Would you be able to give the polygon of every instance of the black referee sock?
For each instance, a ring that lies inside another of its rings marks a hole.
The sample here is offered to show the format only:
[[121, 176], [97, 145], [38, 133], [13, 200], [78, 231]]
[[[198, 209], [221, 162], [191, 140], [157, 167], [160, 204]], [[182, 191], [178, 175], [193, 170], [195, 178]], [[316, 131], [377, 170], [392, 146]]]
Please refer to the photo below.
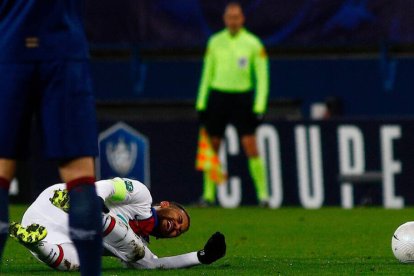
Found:
[[70, 237], [74, 243], [79, 255], [81, 275], [90, 276], [100, 275], [101, 268], [102, 248], [102, 223], [101, 212], [102, 208], [101, 203], [97, 196], [94, 183], [96, 179], [89, 177], [78, 179], [67, 183], [67, 187], [69, 194], [70, 201], [69, 216]]

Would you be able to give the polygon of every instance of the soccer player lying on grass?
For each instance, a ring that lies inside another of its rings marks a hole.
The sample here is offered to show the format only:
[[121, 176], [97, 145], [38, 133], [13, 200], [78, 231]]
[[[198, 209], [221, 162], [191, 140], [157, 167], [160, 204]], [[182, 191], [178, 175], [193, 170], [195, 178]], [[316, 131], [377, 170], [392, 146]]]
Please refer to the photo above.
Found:
[[[184, 208], [176, 203], [164, 201], [151, 207], [152, 197], [147, 187], [138, 181], [123, 178], [116, 178], [96, 182], [97, 195], [103, 200], [103, 229], [104, 255], [117, 257], [125, 263], [127, 267], [146, 269], [162, 268], [166, 269], [181, 268], [202, 264], [209, 264], [223, 257], [226, 250], [225, 238], [221, 233], [217, 232], [211, 236], [202, 250], [176, 256], [159, 258], [149, 250], [148, 245], [150, 235], [159, 238], [172, 238], [177, 237], [188, 230], [190, 225], [190, 217]], [[44, 190], [24, 214], [21, 224], [15, 222], [10, 225], [9, 234], [26, 247], [39, 260], [56, 270], [71, 271], [79, 269], [79, 259], [75, 248], [69, 234], [68, 220], [69, 198], [64, 184], [56, 184]], [[87, 238], [91, 233], [75, 229], [70, 229], [77, 235]]]

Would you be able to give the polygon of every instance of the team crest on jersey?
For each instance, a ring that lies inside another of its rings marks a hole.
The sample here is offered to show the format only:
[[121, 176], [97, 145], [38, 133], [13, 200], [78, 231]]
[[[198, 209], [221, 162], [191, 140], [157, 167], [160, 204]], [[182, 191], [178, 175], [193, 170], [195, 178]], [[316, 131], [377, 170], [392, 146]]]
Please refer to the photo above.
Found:
[[133, 190], [133, 185], [131, 181], [129, 180], [124, 180], [127, 191], [132, 192]]
[[[149, 187], [149, 143], [146, 137], [130, 126], [122, 122], [119, 122], [101, 133], [99, 136], [99, 147], [100, 155], [97, 161], [97, 177], [104, 179], [116, 177], [125, 177], [139, 180]], [[124, 182], [128, 191], [132, 191], [133, 187], [131, 183]]]

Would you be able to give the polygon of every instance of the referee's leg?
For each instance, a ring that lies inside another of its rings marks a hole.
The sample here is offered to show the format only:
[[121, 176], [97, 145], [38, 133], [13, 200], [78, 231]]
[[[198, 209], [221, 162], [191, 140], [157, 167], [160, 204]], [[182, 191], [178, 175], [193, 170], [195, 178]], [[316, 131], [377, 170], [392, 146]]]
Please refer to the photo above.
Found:
[[263, 159], [260, 155], [257, 145], [257, 141], [255, 133], [245, 133], [241, 135], [241, 140], [243, 147], [245, 153], [248, 159], [248, 163], [249, 171], [256, 189], [257, 198], [260, 206], [265, 207], [269, 207], [269, 198], [268, 185], [267, 174], [265, 164]]

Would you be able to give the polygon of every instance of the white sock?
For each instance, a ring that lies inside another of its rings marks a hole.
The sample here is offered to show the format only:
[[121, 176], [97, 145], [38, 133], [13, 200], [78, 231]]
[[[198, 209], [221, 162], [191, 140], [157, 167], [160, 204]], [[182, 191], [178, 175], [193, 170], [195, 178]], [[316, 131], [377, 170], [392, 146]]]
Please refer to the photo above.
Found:
[[79, 260], [75, 246], [71, 243], [59, 244], [61, 245], [49, 243], [45, 241], [41, 241], [35, 245], [28, 246], [29, 249], [35, 257], [49, 266], [57, 270], [64, 271], [74, 271], [79, 269]]

